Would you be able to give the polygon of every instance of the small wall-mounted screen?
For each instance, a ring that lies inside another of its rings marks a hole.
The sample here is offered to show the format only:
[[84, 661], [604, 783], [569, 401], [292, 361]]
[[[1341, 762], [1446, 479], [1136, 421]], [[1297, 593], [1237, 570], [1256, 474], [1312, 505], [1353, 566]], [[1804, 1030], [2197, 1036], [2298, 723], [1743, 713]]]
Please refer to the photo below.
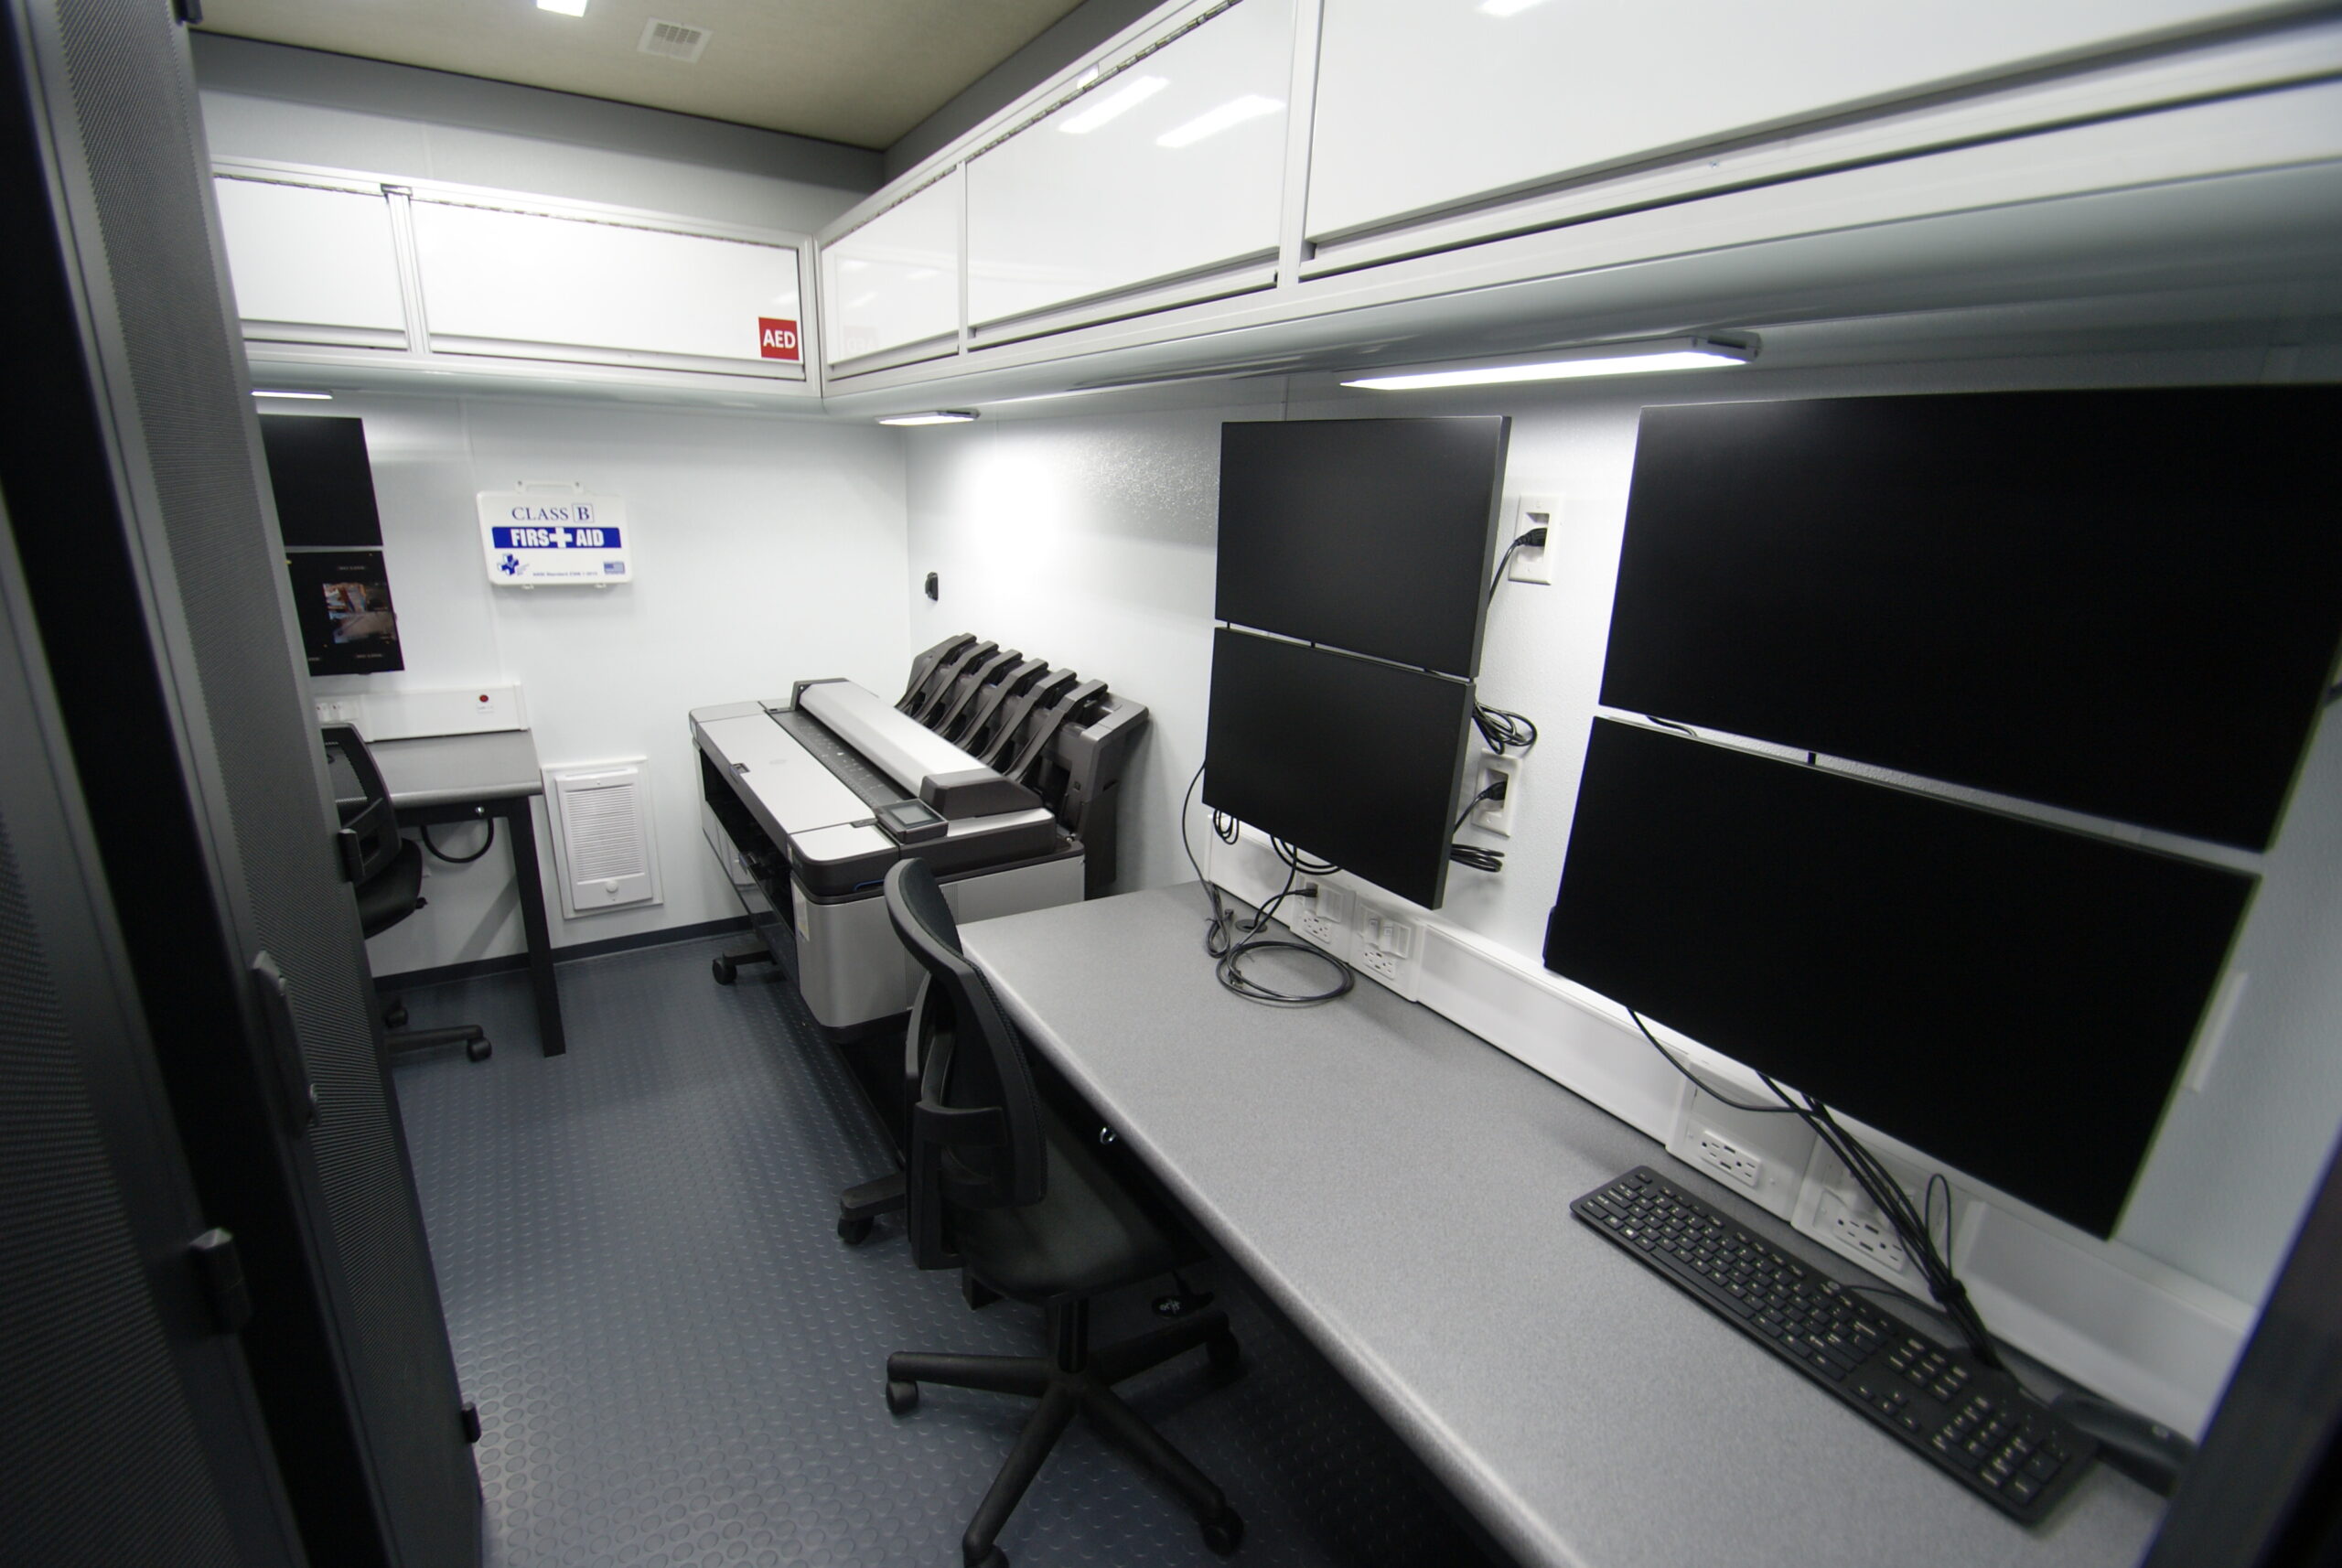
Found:
[[287, 548], [380, 548], [382, 541], [363, 421], [353, 417], [263, 414], [259, 421], [283, 542]]
[[1442, 902], [1473, 693], [1468, 682], [1292, 642], [1222, 628], [1214, 637], [1203, 800], [1209, 805], [1429, 908]]
[[1474, 417], [1229, 423], [1222, 426], [1214, 618], [1467, 679], [1477, 672], [1509, 428], [1507, 417]]
[[310, 672], [314, 675], [378, 673], [403, 668], [395, 613], [381, 551], [288, 553], [286, 560]]

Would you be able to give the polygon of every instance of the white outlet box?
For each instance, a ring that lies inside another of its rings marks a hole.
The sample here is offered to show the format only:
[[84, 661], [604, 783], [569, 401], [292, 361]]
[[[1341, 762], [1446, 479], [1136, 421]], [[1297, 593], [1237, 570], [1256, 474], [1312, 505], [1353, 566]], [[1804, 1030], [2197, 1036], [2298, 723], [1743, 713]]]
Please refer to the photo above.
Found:
[[1362, 897], [1358, 899], [1351, 963], [1359, 970], [1411, 1001], [1417, 996], [1423, 931], [1413, 918], [1383, 906], [1376, 905]]
[[369, 742], [523, 729], [528, 727], [520, 687], [516, 685], [482, 685], [458, 688], [402, 690], [317, 695], [313, 702], [319, 723], [348, 723], [357, 726]]
[[1348, 893], [1344, 889], [1320, 880], [1316, 897], [1304, 900], [1288, 900], [1287, 908], [1298, 908], [1290, 924], [1297, 936], [1338, 956], [1348, 950]]
[[1865, 1202], [1859, 1208], [1853, 1207], [1837, 1192], [1826, 1190], [1821, 1194], [1814, 1218], [1814, 1234], [1836, 1251], [1885, 1277], [1899, 1278], [1908, 1270], [1908, 1260], [1904, 1247], [1876, 1209]]
[[[1524, 494], [1517, 499], [1511, 532], [1500, 542], [1500, 547], [1535, 527], [1557, 528], [1561, 521], [1562, 498], [1552, 494], [1533, 495]], [[1537, 585], [1552, 584], [1552, 536], [1549, 531], [1547, 546], [1532, 548], [1525, 546], [1512, 553], [1506, 570], [1506, 581]]]
[[1761, 1186], [1764, 1161], [1714, 1131], [1703, 1128], [1697, 1133], [1693, 1151], [1700, 1163], [1729, 1180], [1755, 1192]]
[[1471, 795], [1477, 797], [1499, 777], [1507, 782], [1503, 799], [1481, 801], [1473, 811], [1468, 825], [1499, 836], [1510, 837], [1513, 830], [1514, 814], [1520, 798], [1521, 760], [1519, 757], [1482, 753], [1477, 761], [1471, 782]]

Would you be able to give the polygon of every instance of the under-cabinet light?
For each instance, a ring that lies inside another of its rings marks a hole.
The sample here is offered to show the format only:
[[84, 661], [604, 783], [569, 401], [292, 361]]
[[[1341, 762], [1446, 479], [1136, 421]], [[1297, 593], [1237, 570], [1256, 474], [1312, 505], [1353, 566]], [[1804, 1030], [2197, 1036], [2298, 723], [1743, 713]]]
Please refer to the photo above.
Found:
[[1342, 386], [1390, 391], [1489, 385], [1745, 364], [1756, 357], [1756, 345], [1722, 342], [1706, 338], [1679, 338], [1631, 345], [1604, 345], [1552, 360], [1476, 366], [1438, 368], [1344, 380]]
[[588, 0], [536, 0], [538, 8], [567, 16], [583, 16], [587, 7]]
[[979, 416], [978, 412], [968, 410], [939, 410], [880, 417], [876, 422], [883, 425], [895, 426], [919, 426], [965, 423], [976, 420]]
[[1156, 138], [1156, 145], [1167, 148], [1183, 148], [1241, 123], [1278, 112], [1285, 106], [1282, 101], [1256, 94], [1246, 94], [1216, 107]]
[[281, 390], [265, 390], [254, 389], [251, 394], [255, 398], [326, 401], [332, 401], [332, 393], [324, 392]]
[[1071, 134], [1085, 134], [1101, 127], [1157, 93], [1169, 83], [1167, 79], [1151, 75], [1143, 75], [1099, 98], [1097, 102], [1064, 121], [1057, 127], [1061, 133]]
[[1483, 0], [1477, 9], [1484, 14], [1501, 18], [1509, 17], [1540, 4], [1542, 0]]

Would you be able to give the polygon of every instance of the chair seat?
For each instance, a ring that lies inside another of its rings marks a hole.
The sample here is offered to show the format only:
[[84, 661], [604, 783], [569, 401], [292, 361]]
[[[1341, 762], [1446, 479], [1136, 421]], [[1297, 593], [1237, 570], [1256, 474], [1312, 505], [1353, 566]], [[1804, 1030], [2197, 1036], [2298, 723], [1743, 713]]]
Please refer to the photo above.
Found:
[[1054, 1113], [1042, 1112], [1047, 1166], [1047, 1189], [1039, 1202], [1021, 1208], [953, 1209], [953, 1226], [959, 1253], [980, 1282], [1011, 1299], [1047, 1305], [1161, 1275], [1194, 1259], [1194, 1249], [1157, 1221], [1094, 1156], [1084, 1141]]
[[356, 897], [363, 934], [369, 938], [394, 925], [414, 912], [418, 905], [423, 870], [422, 852], [413, 841], [403, 841], [398, 853], [382, 871], [356, 888]]

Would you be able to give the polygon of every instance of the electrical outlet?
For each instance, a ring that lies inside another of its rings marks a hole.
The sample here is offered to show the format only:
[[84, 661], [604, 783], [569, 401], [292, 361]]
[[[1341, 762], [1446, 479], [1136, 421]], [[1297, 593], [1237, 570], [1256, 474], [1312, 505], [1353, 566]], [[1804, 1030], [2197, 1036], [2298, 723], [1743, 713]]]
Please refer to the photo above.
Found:
[[1485, 753], [1480, 756], [1473, 779], [1472, 794], [1475, 798], [1499, 778], [1505, 780], [1505, 790], [1501, 799], [1482, 801], [1474, 808], [1468, 824], [1499, 836], [1510, 837], [1520, 788], [1520, 757]]
[[1561, 497], [1551, 495], [1522, 495], [1518, 500], [1512, 539], [1541, 525], [1549, 529], [1548, 545], [1533, 548], [1524, 546], [1512, 553], [1505, 572], [1508, 582], [1549, 585], [1552, 581], [1552, 530], [1561, 522]]
[[[1346, 938], [1349, 897], [1346, 890], [1321, 881], [1315, 897], [1299, 901], [1299, 913], [1291, 920], [1295, 934], [1321, 948], [1339, 952]], [[1289, 900], [1287, 907], [1292, 908], [1296, 901]]]
[[1359, 901], [1354, 963], [1402, 996], [1413, 999], [1422, 933], [1412, 921]]
[[1763, 1160], [1711, 1129], [1702, 1129], [1696, 1142], [1695, 1152], [1700, 1163], [1722, 1176], [1753, 1191], [1760, 1187], [1763, 1172]]
[[1855, 1209], [1835, 1191], [1823, 1191], [1814, 1216], [1815, 1233], [1829, 1246], [1876, 1272], [1901, 1276], [1909, 1264], [1904, 1247], [1874, 1208]]
[[313, 702], [317, 718], [320, 724], [358, 724], [360, 703], [358, 698], [318, 697]]

